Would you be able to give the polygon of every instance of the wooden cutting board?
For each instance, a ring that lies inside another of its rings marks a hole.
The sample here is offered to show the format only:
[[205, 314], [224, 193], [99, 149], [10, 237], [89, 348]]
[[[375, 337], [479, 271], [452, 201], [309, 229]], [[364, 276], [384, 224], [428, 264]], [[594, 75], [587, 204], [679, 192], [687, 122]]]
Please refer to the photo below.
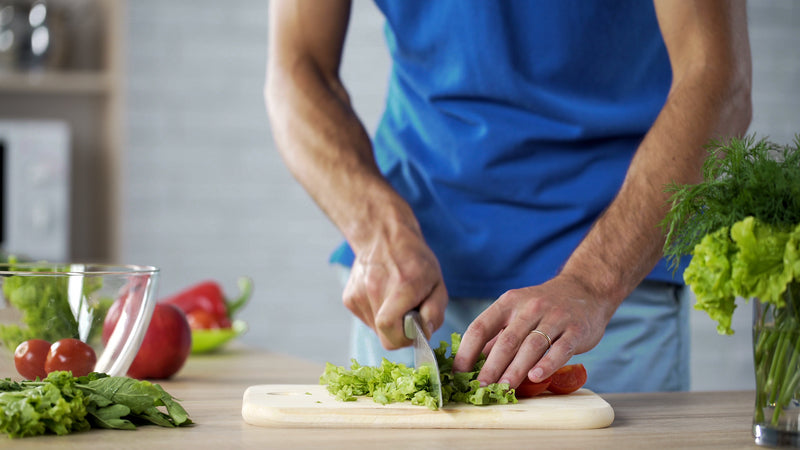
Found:
[[437, 411], [408, 403], [378, 404], [371, 399], [363, 397], [353, 402], [342, 402], [330, 395], [323, 385], [256, 385], [248, 388], [243, 395], [242, 417], [251, 425], [270, 427], [318, 427], [335, 428], [339, 427], [362, 428], [368, 427], [383, 428], [496, 428], [519, 429], [587, 429], [607, 427], [614, 421], [614, 412], [611, 406], [598, 395], [587, 389], [581, 389], [569, 395], [556, 395], [544, 394], [533, 398], [521, 399], [517, 404], [478, 406], [463, 404], [450, 404]]

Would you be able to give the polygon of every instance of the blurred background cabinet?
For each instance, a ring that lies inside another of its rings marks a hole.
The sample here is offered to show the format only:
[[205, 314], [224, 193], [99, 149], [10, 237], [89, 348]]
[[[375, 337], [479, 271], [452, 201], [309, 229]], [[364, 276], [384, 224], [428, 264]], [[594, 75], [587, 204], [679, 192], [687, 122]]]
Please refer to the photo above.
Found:
[[[43, 207], [36, 211], [31, 204], [30, 214], [36, 216], [43, 228], [66, 233], [64, 258], [73, 260], [114, 261], [118, 255], [118, 199], [122, 133], [122, 85], [124, 53], [122, 46], [125, 1], [121, 0], [0, 0], [0, 121], [5, 122], [4, 131], [17, 126], [30, 128], [30, 124], [42, 121], [62, 123], [69, 133], [67, 164], [58, 166], [67, 172], [68, 188], [66, 215], [57, 215]], [[47, 169], [40, 169], [39, 177], [48, 178]], [[36, 259], [42, 257], [33, 253], [27, 256]]]

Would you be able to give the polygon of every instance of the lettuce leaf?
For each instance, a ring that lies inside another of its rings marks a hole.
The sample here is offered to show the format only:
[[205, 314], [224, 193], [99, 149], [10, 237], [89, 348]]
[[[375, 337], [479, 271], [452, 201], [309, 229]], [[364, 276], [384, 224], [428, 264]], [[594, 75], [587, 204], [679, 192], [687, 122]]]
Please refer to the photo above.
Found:
[[711, 319], [717, 322], [717, 331], [721, 334], [732, 334], [731, 322], [737, 296], [747, 299], [754, 298], [782, 307], [785, 303], [784, 294], [790, 283], [800, 275], [800, 226], [790, 229], [766, 224], [751, 216], [707, 235], [694, 247], [691, 261], [684, 273], [684, 279], [697, 297], [696, 309], [706, 311]]
[[31, 388], [25, 388], [22, 383], [8, 383], [3, 385], [10, 390], [0, 392], [0, 431], [13, 438], [33, 436], [49, 433], [64, 435], [76, 431], [83, 431], [90, 428], [84, 395], [82, 391], [76, 388], [75, 378], [63, 376], [61, 372], [55, 372], [46, 379], [50, 382], [34, 384]]
[[130, 430], [136, 428], [136, 424], [151, 424], [167, 427], [189, 426], [193, 423], [181, 405], [159, 385], [145, 380], [137, 380], [126, 377], [113, 377], [95, 372], [76, 378], [68, 371], [53, 371], [44, 380], [15, 382], [7, 378], [0, 381], [0, 431], [13, 438], [50, 434], [63, 435], [78, 431], [84, 431], [93, 427]]
[[793, 277], [791, 268], [783, 263], [787, 243], [789, 239], [789, 233], [768, 225], [763, 224], [752, 217], [748, 217], [731, 226], [731, 237], [738, 249], [732, 268], [731, 281], [734, 291], [737, 295], [747, 298], [756, 298], [778, 304], [783, 304], [782, 294]]
[[695, 246], [693, 256], [684, 273], [684, 281], [690, 286], [697, 299], [695, 309], [706, 311], [712, 319], [718, 322], [717, 331], [721, 334], [731, 334], [731, 317], [735, 308], [735, 296], [729, 282], [731, 277], [731, 259], [735, 251], [733, 243], [729, 237], [729, 229], [725, 227], [715, 232], [707, 235]]

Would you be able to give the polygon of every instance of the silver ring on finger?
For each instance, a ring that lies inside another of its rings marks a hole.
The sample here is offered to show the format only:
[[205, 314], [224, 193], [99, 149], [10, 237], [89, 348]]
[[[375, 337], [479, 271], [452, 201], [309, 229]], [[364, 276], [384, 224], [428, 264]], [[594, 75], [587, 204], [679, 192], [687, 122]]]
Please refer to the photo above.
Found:
[[541, 330], [535, 329], [530, 332], [530, 334], [536, 334], [540, 335], [546, 339], [547, 343], [547, 349], [549, 349], [552, 345], [552, 341], [549, 335]]

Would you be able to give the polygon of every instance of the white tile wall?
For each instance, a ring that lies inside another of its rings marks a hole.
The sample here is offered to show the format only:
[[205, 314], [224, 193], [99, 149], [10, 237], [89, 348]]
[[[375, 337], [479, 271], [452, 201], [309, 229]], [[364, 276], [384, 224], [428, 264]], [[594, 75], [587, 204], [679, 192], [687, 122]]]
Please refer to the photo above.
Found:
[[[341, 304], [338, 280], [326, 262], [329, 251], [338, 243], [339, 235], [288, 173], [273, 146], [262, 99], [267, 33], [267, 2], [260, 0], [206, 0], [184, 1], [138, 0], [128, 2], [126, 145], [124, 160], [122, 249], [124, 262], [152, 264], [162, 267], [161, 294], [166, 295], [203, 278], [217, 278], [233, 295], [238, 275], [253, 276], [256, 288], [252, 302], [243, 312], [251, 327], [243, 340], [249, 344], [322, 362], [347, 363], [348, 314]], [[800, 63], [796, 53], [800, 40], [794, 24], [800, 23], [800, 4], [791, 0], [751, 3], [755, 113], [752, 130], [786, 143], [800, 130]], [[384, 51], [381, 18], [370, 0], [355, 0], [342, 75], [368, 128], [373, 130], [381, 113], [388, 59]], [[749, 304], [737, 316], [735, 337], [717, 337], [709, 320], [696, 313], [692, 318], [695, 341], [693, 352], [693, 387], [700, 390], [749, 388], [752, 379], [749, 346]]]

